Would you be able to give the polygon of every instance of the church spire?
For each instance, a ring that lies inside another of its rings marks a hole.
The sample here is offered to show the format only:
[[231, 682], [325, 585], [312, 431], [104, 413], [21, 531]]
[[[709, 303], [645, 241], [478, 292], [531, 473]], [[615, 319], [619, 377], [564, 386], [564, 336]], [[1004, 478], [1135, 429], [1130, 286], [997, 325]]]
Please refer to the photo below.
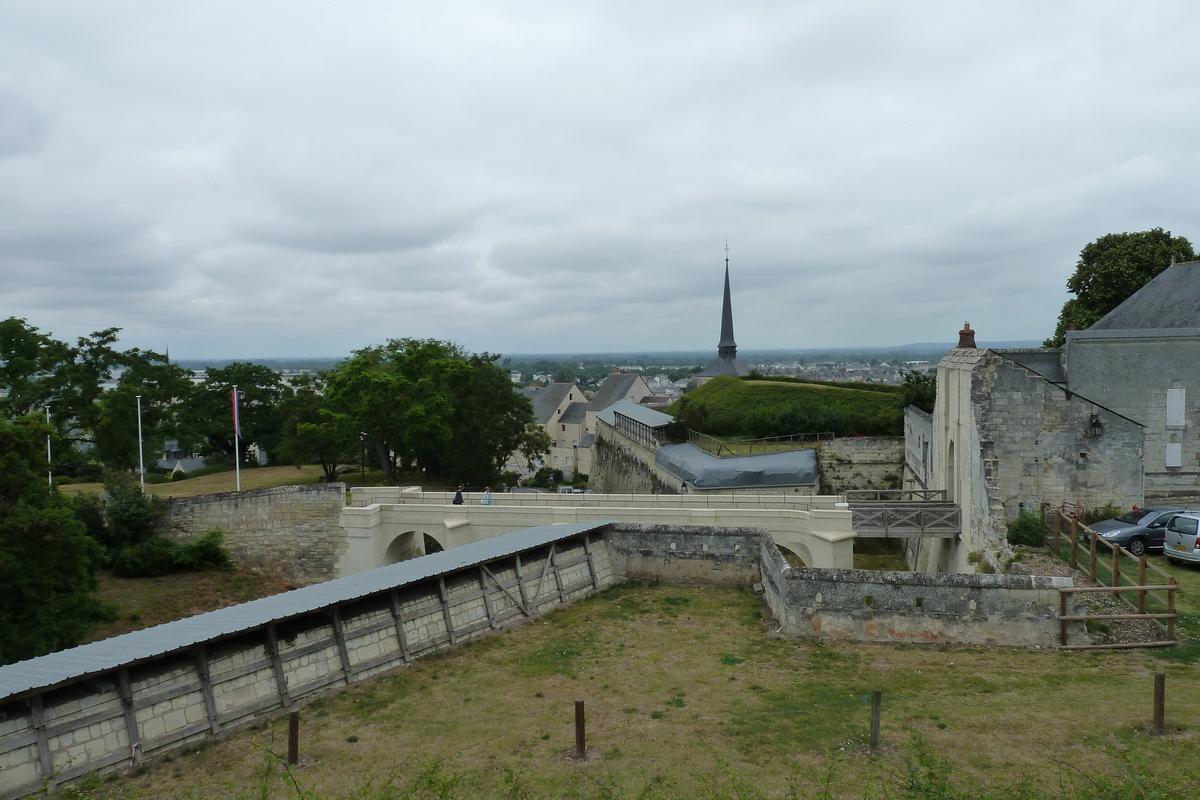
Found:
[[718, 358], [735, 358], [737, 346], [734, 337], [729, 276], [729, 268], [728, 245], [726, 244], [725, 274], [720, 341], [718, 345]]

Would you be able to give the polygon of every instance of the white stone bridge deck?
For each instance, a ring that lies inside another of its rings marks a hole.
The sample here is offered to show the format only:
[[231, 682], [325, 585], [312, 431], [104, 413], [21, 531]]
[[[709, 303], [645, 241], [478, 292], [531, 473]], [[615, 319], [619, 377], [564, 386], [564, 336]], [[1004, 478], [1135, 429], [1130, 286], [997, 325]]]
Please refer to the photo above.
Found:
[[483, 506], [480, 493], [466, 493], [464, 505], [453, 505], [451, 492], [425, 492], [416, 487], [362, 487], [353, 489], [351, 505], [343, 509], [339, 523], [348, 535], [348, 549], [338, 564], [338, 575], [348, 575], [424, 554], [426, 534], [447, 549], [539, 525], [597, 522], [605, 520], [671, 526], [757, 527], [766, 529], [778, 545], [797, 554], [809, 567], [853, 568], [853, 542], [857, 535], [880, 536], [879, 524], [886, 536], [889, 522], [902, 522], [892, 536], [948, 535], [945, 524], [926, 532], [923, 516], [868, 515], [861, 533], [856, 532], [855, 515], [840, 496], [787, 493], [759, 494], [601, 494], [499, 493], [492, 495], [492, 505]]

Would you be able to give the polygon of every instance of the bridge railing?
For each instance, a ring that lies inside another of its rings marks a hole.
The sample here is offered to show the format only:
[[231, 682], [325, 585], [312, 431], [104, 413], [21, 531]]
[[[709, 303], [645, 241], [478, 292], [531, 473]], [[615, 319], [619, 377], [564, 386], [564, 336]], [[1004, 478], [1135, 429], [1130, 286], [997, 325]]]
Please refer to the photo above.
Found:
[[[501, 507], [594, 507], [617, 508], [677, 508], [700, 509], [707, 508], [788, 509], [793, 510], [834, 509], [841, 500], [840, 496], [794, 493], [717, 495], [708, 493], [679, 495], [667, 494], [583, 493], [578, 494], [522, 493], [496, 493], [491, 496], [491, 505]], [[351, 506], [362, 506], [374, 504], [423, 504], [446, 505], [452, 503], [454, 492], [421, 492], [401, 491], [396, 487], [368, 487], [365, 491], [353, 489]], [[464, 504], [479, 506], [483, 497], [480, 493], [464, 493]]]
[[961, 511], [958, 505], [936, 504], [915, 506], [879, 506], [875, 507], [851, 505], [852, 525], [856, 535], [866, 538], [904, 538], [917, 536], [928, 537], [952, 537], [961, 533]]
[[845, 492], [846, 500], [851, 503], [876, 502], [938, 501], [943, 501], [947, 500], [945, 490], [937, 489], [869, 489], [867, 490], [849, 490]]
[[696, 447], [712, 455], [722, 458], [748, 456], [791, 451], [835, 437], [834, 432], [805, 433], [757, 439], [720, 439], [688, 428], [688, 441]]

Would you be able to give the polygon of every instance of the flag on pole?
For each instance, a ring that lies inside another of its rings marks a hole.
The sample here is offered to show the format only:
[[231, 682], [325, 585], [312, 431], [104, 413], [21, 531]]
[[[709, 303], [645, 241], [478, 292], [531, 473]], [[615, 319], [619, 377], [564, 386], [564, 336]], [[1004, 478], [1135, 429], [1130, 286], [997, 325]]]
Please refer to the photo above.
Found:
[[235, 433], [237, 439], [242, 439], [242, 434], [240, 424], [239, 401], [239, 393], [237, 389], [233, 389], [231, 393], [232, 399], [232, 416]]

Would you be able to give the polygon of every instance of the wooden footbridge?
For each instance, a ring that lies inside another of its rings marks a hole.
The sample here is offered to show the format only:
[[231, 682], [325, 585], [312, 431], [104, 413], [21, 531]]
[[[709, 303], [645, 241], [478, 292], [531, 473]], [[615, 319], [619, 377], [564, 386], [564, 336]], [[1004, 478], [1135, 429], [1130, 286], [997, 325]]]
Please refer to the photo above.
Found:
[[961, 511], [958, 505], [945, 499], [945, 490], [915, 489], [911, 490], [852, 490], [845, 493], [852, 516], [852, 527], [858, 537], [865, 538], [955, 538], [961, 533]]

